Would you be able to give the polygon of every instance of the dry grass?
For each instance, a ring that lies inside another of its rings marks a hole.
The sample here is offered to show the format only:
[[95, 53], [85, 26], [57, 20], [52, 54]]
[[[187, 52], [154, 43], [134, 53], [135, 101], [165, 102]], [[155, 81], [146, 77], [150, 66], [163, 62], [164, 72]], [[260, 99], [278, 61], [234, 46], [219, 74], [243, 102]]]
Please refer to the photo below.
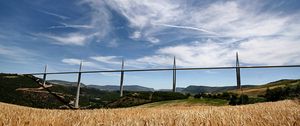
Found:
[[264, 103], [241, 106], [223, 106], [219, 107], [213, 106], [201, 106], [185, 107], [181, 106], [171, 107], [141, 108], [104, 109], [88, 110], [55, 110], [37, 109], [1, 103], [0, 104], [0, 125], [14, 125], [18, 126], [27, 125], [36, 125], [41, 126], [50, 125], [54, 126], [65, 125], [71, 125], [75, 126], [80, 125], [123, 125], [127, 126], [142, 125], [159, 125], [163, 126], [168, 125], [195, 125], [199, 126], [204, 125], [238, 125], [236, 126], [247, 125], [251, 126], [262, 125], [268, 126], [271, 125], [276, 125], [280, 126], [287, 125], [300, 125], [300, 107], [299, 103], [289, 100], [283, 101], [269, 103]]

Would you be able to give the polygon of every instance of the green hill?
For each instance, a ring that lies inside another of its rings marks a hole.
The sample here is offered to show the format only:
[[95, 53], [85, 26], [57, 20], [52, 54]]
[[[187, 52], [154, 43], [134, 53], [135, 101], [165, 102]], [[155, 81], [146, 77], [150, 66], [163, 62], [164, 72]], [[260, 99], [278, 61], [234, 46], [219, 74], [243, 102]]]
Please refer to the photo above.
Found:
[[[6, 74], [0, 74], [0, 102], [12, 103], [20, 105], [27, 106], [42, 108], [63, 108], [72, 107], [74, 103], [75, 96], [76, 90], [76, 86], [72, 83], [68, 83], [64, 84], [64, 81], [59, 80], [47, 82], [47, 88], [40, 86], [41, 79], [30, 75]], [[121, 107], [127, 107], [139, 105], [153, 102], [168, 103], [168, 100], [178, 100], [174, 102], [190, 104], [194, 101], [197, 102], [207, 102], [217, 100], [219, 100], [211, 98], [205, 99], [186, 99], [189, 95], [178, 92], [174, 93], [172, 92], [154, 91], [124, 91], [124, 97], [119, 97], [119, 91], [104, 91], [84, 85], [81, 88], [80, 101], [79, 103], [81, 108], [97, 108], [106, 107], [110, 108]], [[300, 80], [289, 80], [285, 79], [269, 83], [264, 85], [252, 86], [244, 86], [243, 93], [252, 97], [256, 97], [260, 95], [264, 95], [267, 88], [272, 89], [280, 87], [300, 85]], [[204, 92], [217, 93], [225, 91], [236, 93], [242, 93], [238, 90], [232, 90], [235, 86], [229, 87], [218, 87], [196, 86], [190, 86], [182, 90], [185, 90], [191, 92]]]
[[[22, 75], [12, 74], [0, 74], [0, 101], [3, 102], [10, 103], [27, 106], [38, 107], [49, 108], [58, 107], [64, 105], [64, 104], [58, 101], [57, 101], [55, 97], [42, 90], [39, 91], [41, 92], [37, 92], [39, 88], [38, 84], [33, 80], [29, 78]], [[28, 90], [29, 89], [36, 89], [36, 92], [35, 92]]]
[[[64, 108], [69, 105], [72, 105], [75, 99], [76, 87], [72, 86], [59, 85], [55, 84], [48, 83], [46, 84], [51, 85], [46, 89], [42, 87], [39, 83], [40, 79], [33, 76], [28, 75], [6, 74], [0, 74], [0, 101], [3, 102], [10, 103], [27, 106], [42, 108], [59, 108], [63, 107]], [[118, 99], [120, 94], [117, 92], [112, 92], [102, 91], [92, 88], [82, 87], [80, 97], [80, 106], [87, 108], [92, 107], [103, 107], [108, 103]]]
[[[47, 84], [46, 88], [41, 85], [41, 79], [30, 75], [6, 74], [0, 74], [0, 102], [11, 103], [26, 106], [41, 108], [67, 108], [68, 106], [72, 107], [73, 106], [77, 88], [74, 84], [74, 82], [71, 82], [56, 80], [45, 83]], [[181, 93], [164, 92], [142, 91], [124, 91], [124, 97], [119, 98], [119, 91], [105, 91], [94, 88], [89, 87], [85, 85], [81, 87], [80, 94], [80, 100], [79, 104], [81, 108], [96, 108], [107, 107], [111, 108], [120, 107], [127, 107], [153, 102], [165, 100], [170, 100], [187, 98], [187, 96]]]
[[[191, 85], [187, 87], [182, 90], [182, 92], [194, 94], [201, 93], [219, 93], [224, 92], [229, 90], [233, 90], [237, 88], [236, 86], [225, 86], [217, 87], [203, 86]], [[255, 87], [255, 85], [244, 85], [241, 87], [246, 88], [251, 87]]]

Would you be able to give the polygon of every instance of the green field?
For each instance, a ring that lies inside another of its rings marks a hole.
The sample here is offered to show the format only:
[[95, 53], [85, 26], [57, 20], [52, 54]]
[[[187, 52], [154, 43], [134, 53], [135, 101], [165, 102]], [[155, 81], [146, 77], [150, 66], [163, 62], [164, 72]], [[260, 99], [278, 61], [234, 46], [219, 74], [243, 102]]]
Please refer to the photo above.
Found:
[[227, 100], [219, 99], [203, 98], [198, 99], [190, 97], [190, 98], [187, 99], [175, 100], [162, 101], [158, 102], [150, 103], [139, 106], [137, 107], [156, 107], [173, 106], [189, 106], [206, 105], [219, 106], [223, 106], [228, 104], [228, 102]]

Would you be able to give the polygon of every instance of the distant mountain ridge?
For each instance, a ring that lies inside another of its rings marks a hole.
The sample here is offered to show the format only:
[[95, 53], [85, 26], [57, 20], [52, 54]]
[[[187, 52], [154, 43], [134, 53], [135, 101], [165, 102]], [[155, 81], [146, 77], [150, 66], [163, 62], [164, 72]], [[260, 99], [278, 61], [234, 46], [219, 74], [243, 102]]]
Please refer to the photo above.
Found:
[[[178, 87], [176, 88], [176, 92], [187, 93], [195, 94], [200, 93], [214, 93], [227, 91], [236, 89], [236, 86], [226, 86], [218, 87], [202, 86], [194, 85], [190, 85], [187, 87]], [[160, 89], [156, 90], [153, 88], [146, 87], [137, 85], [124, 85], [124, 91], [152, 91], [150, 92], [159, 91], [164, 91], [168, 92], [173, 90], [171, 89]], [[81, 87], [93, 88], [104, 91], [118, 91], [120, 90], [120, 86], [118, 85], [86, 85], [82, 83], [81, 82]], [[77, 86], [77, 82], [71, 82], [60, 80], [49, 80], [48, 82], [55, 84], [66, 86]], [[244, 85], [241, 87], [245, 88], [252, 87], [256, 87], [253, 85]]]
[[[237, 89], [237, 86], [226, 86], [218, 87], [202, 86], [191, 85], [182, 90], [182, 92], [187, 93], [197, 94], [198, 93], [212, 93], [225, 92], [225, 91]], [[257, 86], [255, 85], [243, 85], [242, 88], [255, 87]]]
[[[46, 82], [50, 82], [50, 83], [64, 86], [77, 86], [77, 82], [72, 82], [60, 80], [49, 80]], [[86, 87], [86, 85], [82, 83], [81, 82], [81, 87]]]
[[[81, 82], [81, 87], [93, 88], [105, 91], [116, 91], [120, 90], [120, 87], [117, 85], [86, 85], [82, 83]], [[151, 92], [155, 91], [154, 88], [150, 88], [137, 85], [124, 85], [124, 91], [153, 91]], [[66, 86], [77, 86], [77, 82], [72, 82], [60, 80], [49, 80], [48, 82], [59, 85]]]
[[[182, 87], [176, 87], [176, 92], [184, 92], [182, 91], [186, 88]], [[172, 91], [172, 89], [159, 89], [156, 91]]]
[[[216, 87], [206, 86], [194, 85], [190, 85], [185, 88], [186, 87], [178, 87], [176, 88], [176, 92], [187, 93], [195, 94], [200, 93], [215, 93], [229, 91], [235, 90], [238, 88], [235, 86], [224, 86]], [[173, 90], [171, 89], [160, 89], [156, 90], [153, 88], [146, 87], [137, 85], [124, 85], [124, 91], [152, 91], [150, 92], [159, 91], [166, 91], [168, 92]], [[120, 89], [119, 85], [86, 85], [82, 83], [81, 86], [84, 87], [97, 89], [103, 91], [119, 91]], [[283, 79], [281, 80], [280, 80], [272, 82], [262, 85], [242, 85], [243, 90], [244, 89], [255, 88], [265, 88], [266, 86], [270, 86], [277, 85], [284, 82], [290, 82], [297, 81], [299, 80]], [[49, 80], [49, 82], [60, 85], [69, 86], [77, 86], [77, 83], [75, 82], [71, 82], [59, 80]]]
[[[151, 92], [155, 91], [154, 88], [150, 88], [137, 85], [125, 85], [123, 86], [125, 91], [153, 91]], [[87, 85], [88, 88], [95, 88], [100, 90], [111, 91], [116, 91], [120, 90], [120, 86], [116, 85], [103, 85], [105, 86], [97, 85]]]

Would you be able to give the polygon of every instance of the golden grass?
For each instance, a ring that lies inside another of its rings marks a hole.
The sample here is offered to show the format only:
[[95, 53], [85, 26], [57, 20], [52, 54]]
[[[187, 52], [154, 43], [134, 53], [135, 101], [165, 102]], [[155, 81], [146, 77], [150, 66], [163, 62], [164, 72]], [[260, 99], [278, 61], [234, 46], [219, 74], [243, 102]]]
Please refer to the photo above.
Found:
[[32, 125], [44, 126], [49, 125], [55, 126], [64, 125], [76, 126], [81, 125], [89, 126], [100, 125], [110, 126], [119, 125], [129, 126], [142, 125], [150, 125], [148, 126], [157, 125], [161, 126], [170, 125], [193, 125], [198, 126], [211, 125], [215, 126], [220, 125], [254, 126], [261, 125], [267, 126], [274, 125], [282, 126], [287, 125], [291, 125], [300, 126], [300, 105], [296, 101], [286, 100], [285, 101], [273, 102], [239, 106], [223, 106], [219, 107], [215, 106], [200, 106], [186, 107], [182, 106], [168, 107], [144, 108], [131, 108], [109, 109], [81, 110], [56, 110], [38, 109], [2, 103], [0, 103], [0, 125], [11, 125], [15, 126]]

